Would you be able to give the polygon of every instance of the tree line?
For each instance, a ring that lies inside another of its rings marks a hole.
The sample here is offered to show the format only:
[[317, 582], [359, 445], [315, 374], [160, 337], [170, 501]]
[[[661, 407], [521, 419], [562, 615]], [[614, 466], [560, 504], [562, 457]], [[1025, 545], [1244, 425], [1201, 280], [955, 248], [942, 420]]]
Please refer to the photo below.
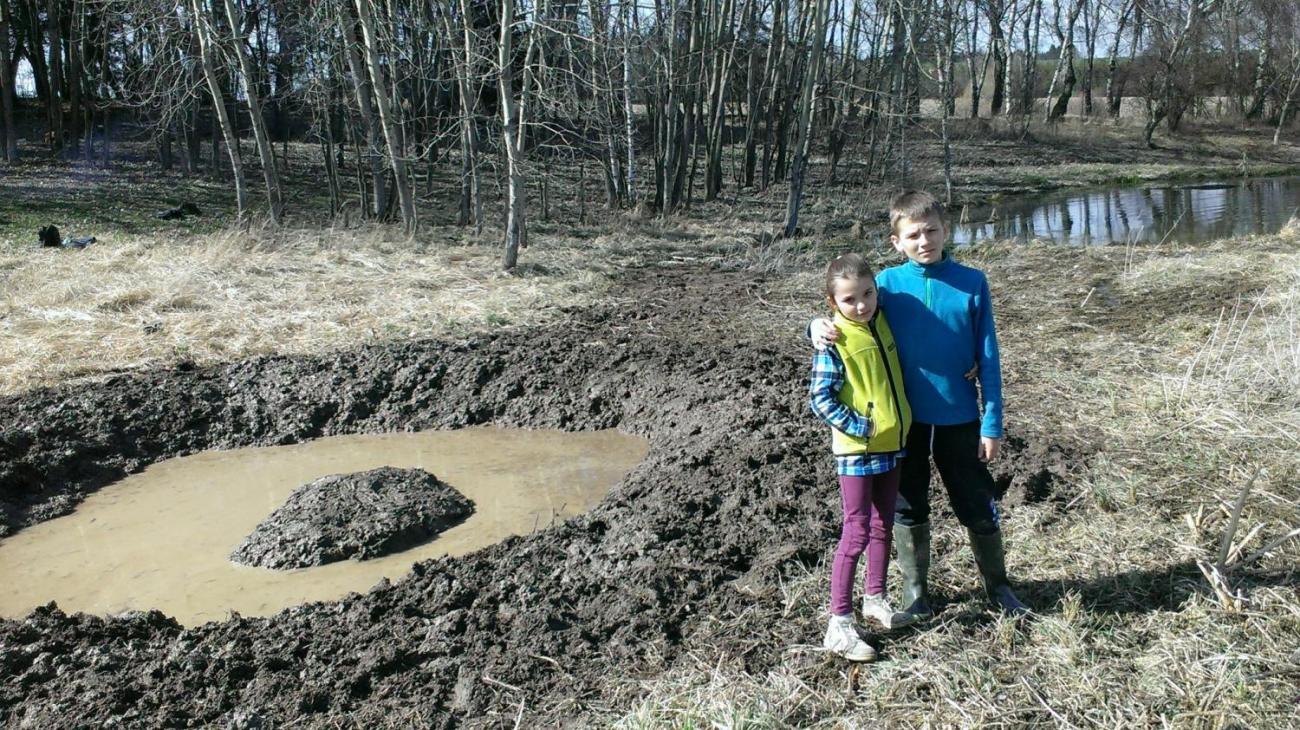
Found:
[[[15, 82], [20, 64], [31, 69], [50, 150], [70, 157], [109, 160], [115, 122], [129, 119], [152, 128], [161, 165], [196, 171], [203, 165], [233, 178], [239, 216], [261, 209], [277, 223], [284, 214], [282, 142], [295, 138], [319, 145], [332, 207], [359, 200], [369, 217], [398, 220], [412, 234], [418, 226], [417, 185], [439, 176], [457, 179], [457, 222], [481, 228], [488, 216], [505, 216], [504, 266], [511, 269], [527, 239], [527, 186], [536, 173], [561, 160], [594, 169], [606, 203], [671, 214], [699, 200], [714, 200], [728, 185], [759, 188], [789, 182], [785, 234], [795, 233], [811, 155], [824, 153], [824, 180], [843, 179], [848, 158], [858, 179], [908, 176], [911, 138], [938, 126], [949, 174], [951, 121], [958, 117], [1004, 117], [1018, 124], [1063, 118], [1073, 98], [1086, 116], [1119, 116], [1125, 104], [1141, 104], [1147, 143], [1162, 122], [1173, 129], [1207, 97], [1226, 97], [1238, 118], [1272, 122], [1278, 135], [1294, 114], [1300, 77], [1300, 9], [1284, 0], [0, 0], [0, 141], [4, 160], [18, 159]], [[251, 136], [262, 183], [251, 193], [240, 141]], [[504, 190], [504, 209], [488, 212], [483, 196], [495, 184]]]

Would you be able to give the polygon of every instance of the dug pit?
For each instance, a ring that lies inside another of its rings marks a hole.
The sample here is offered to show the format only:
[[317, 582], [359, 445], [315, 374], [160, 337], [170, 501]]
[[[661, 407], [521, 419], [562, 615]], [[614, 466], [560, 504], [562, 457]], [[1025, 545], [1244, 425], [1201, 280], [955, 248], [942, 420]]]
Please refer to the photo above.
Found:
[[[471, 427], [455, 431], [331, 437], [297, 445], [208, 452], [161, 462], [91, 496], [70, 515], [37, 525], [0, 542], [0, 584], [13, 587], [0, 594], [0, 615], [18, 617], [52, 599], [65, 609], [100, 614], [157, 608], [190, 626], [236, 613], [264, 617], [292, 605], [366, 590], [383, 578], [398, 580], [417, 560], [462, 555], [590, 509], [646, 454], [645, 440], [614, 431], [571, 433]], [[415, 514], [461, 514], [438, 499], [430, 499], [427, 470], [441, 474], [466, 496], [447, 500], [464, 512], [477, 505], [471, 516], [418, 547], [379, 557], [430, 524]], [[358, 513], [374, 512], [372, 485], [411, 481], [412, 471], [425, 477], [415, 481], [424, 494], [388, 502], [405, 514], [358, 519]], [[264, 565], [259, 569], [232, 564], [226, 557], [250, 530], [262, 539], [243, 542], [238, 552]], [[293, 571], [265, 569], [310, 559], [334, 564]], [[341, 493], [336, 474], [361, 471]], [[301, 511], [322, 497], [335, 500], [331, 508]], [[369, 560], [325, 561], [349, 552]], [[271, 539], [267, 523], [288, 528], [274, 533], [285, 540]], [[359, 531], [369, 538], [364, 548], [354, 540]], [[369, 507], [345, 495], [362, 495]], [[404, 519], [406, 529], [396, 529], [396, 519]], [[349, 524], [353, 538], [342, 535]]]

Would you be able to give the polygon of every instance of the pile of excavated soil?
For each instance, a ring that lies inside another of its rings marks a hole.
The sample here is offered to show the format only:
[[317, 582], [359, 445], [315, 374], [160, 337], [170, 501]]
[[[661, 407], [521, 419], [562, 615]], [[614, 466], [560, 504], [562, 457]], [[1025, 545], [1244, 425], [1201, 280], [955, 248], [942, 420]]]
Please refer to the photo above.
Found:
[[325, 476], [296, 488], [284, 504], [258, 525], [230, 555], [232, 562], [277, 570], [313, 567], [348, 559], [365, 560], [381, 557], [424, 543], [468, 517], [474, 510], [473, 502], [432, 474], [420, 469], [380, 468], [361, 472]]
[[[761, 274], [648, 270], [630, 273], [627, 294], [638, 306], [575, 312], [564, 326], [504, 333], [469, 341], [407, 343], [304, 358], [267, 357], [211, 368], [154, 372], [0, 398], [0, 529], [12, 531], [70, 510], [85, 494], [162, 459], [209, 449], [293, 443], [320, 436], [495, 424], [504, 427], [623, 430], [650, 438], [648, 457], [591, 512], [472, 554], [418, 563], [405, 579], [333, 602], [302, 605], [265, 619], [240, 618], [187, 629], [156, 612], [101, 618], [41, 608], [22, 620], [0, 621], [0, 726], [119, 725], [130, 727], [184, 727], [244, 724], [453, 727], [522, 721], [523, 726], [575, 724], [625, 684], [614, 680], [664, 672], [691, 642], [710, 642], [710, 617], [743, 610], [756, 622], [780, 623], [782, 582], [811, 568], [838, 534], [839, 503], [825, 430], [807, 411], [808, 346], [796, 336], [798, 324], [774, 318], [738, 327], [729, 308], [716, 306], [718, 292], [766, 286]], [[1051, 475], [1023, 444], [1008, 443], [998, 477], [1014, 496]], [[781, 660], [783, 646], [771, 641], [744, 649], [745, 668], [759, 674]]]

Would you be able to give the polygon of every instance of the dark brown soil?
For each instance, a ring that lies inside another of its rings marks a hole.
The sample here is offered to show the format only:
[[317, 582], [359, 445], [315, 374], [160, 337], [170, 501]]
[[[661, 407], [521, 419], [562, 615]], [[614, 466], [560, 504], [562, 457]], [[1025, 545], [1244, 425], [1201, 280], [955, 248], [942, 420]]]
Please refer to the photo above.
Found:
[[327, 475], [296, 488], [283, 505], [270, 514], [231, 552], [230, 559], [239, 564], [275, 569], [293, 569], [317, 566], [348, 559], [367, 560], [381, 557], [425, 543], [474, 513], [473, 502], [432, 474], [422, 470], [382, 467], [361, 472]]
[[[0, 726], [45, 727], [117, 724], [124, 727], [296, 726], [480, 726], [513, 723], [521, 704], [528, 710], [526, 725], [577, 724], [609, 697], [611, 679], [669, 667], [689, 642], [713, 642], [703, 618], [749, 606], [759, 615], [780, 615], [779, 581], [816, 561], [838, 534], [838, 501], [823, 428], [808, 413], [805, 388], [808, 352], [787, 321], [741, 326], [718, 303], [721, 292], [764, 292], [763, 276], [747, 273], [644, 270], [630, 273], [625, 307], [575, 313], [564, 326], [449, 342], [421, 342], [306, 358], [267, 357], [210, 369], [180, 369], [28, 393], [0, 401], [0, 490], [5, 534], [70, 510], [82, 496], [159, 459], [215, 448], [291, 443], [336, 434], [459, 427], [487, 423], [510, 427], [625, 430], [651, 439], [648, 457], [593, 511], [523, 538], [512, 538], [471, 555], [420, 563], [407, 579], [335, 602], [294, 607], [268, 619], [239, 618], [186, 630], [157, 612], [110, 617], [68, 616], [50, 605], [21, 620], [0, 622]], [[1012, 441], [998, 467], [1010, 499], [1042, 499], [1063, 452], [1057, 446]], [[779, 660], [781, 646], [746, 648], [744, 665], [757, 672]]]

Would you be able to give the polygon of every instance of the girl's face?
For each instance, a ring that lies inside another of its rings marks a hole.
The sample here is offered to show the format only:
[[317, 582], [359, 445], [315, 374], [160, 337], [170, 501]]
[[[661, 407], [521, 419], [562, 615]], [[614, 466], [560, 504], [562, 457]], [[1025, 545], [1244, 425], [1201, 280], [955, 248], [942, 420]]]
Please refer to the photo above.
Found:
[[833, 308], [850, 321], [865, 323], [869, 321], [877, 310], [877, 292], [874, 280], [868, 277], [862, 278], [841, 278], [835, 280], [829, 300]]

